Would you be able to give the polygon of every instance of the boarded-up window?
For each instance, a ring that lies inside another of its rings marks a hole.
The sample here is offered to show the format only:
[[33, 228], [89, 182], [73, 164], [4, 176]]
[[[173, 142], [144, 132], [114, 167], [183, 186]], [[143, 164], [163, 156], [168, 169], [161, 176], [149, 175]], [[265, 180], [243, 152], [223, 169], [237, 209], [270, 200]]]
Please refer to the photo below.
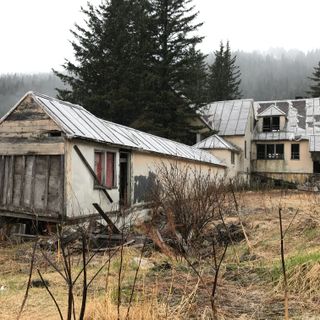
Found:
[[95, 154], [95, 172], [99, 181], [100, 185], [104, 186], [108, 188], [112, 188], [116, 186], [115, 179], [115, 154], [114, 152], [110, 152], [96, 151]]

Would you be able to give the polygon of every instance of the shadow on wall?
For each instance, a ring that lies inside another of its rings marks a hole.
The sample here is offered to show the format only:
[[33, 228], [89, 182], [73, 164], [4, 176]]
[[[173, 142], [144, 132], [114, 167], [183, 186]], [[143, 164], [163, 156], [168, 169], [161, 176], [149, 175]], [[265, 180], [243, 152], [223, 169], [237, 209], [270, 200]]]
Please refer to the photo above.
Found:
[[154, 173], [149, 171], [149, 172], [148, 176], [142, 176], [142, 175], [134, 177], [134, 203], [137, 203], [145, 201], [150, 193], [150, 191], [154, 188], [156, 177]]

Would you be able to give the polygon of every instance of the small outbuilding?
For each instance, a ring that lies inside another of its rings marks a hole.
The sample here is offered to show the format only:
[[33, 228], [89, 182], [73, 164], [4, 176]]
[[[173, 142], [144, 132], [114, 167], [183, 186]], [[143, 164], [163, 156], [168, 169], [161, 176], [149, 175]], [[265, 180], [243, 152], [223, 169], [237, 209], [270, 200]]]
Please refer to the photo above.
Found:
[[130, 207], [143, 203], [145, 195], [154, 180], [158, 166], [163, 163], [175, 163], [179, 165], [188, 165], [222, 177], [225, 175], [226, 165], [214, 155], [199, 149], [97, 118], [83, 107], [29, 91], [0, 121], [0, 216], [22, 219], [33, 219], [56, 222], [86, 217], [96, 213], [92, 203], [98, 203], [105, 212], [118, 211], [121, 205]]

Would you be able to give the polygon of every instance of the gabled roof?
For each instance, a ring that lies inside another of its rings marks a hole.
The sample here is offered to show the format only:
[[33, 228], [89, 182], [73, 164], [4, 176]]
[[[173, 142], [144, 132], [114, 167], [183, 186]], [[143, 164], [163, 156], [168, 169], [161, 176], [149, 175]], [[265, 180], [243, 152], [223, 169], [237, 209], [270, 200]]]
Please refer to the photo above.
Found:
[[203, 117], [207, 123], [209, 123], [212, 129], [217, 132], [217, 134], [221, 136], [240, 135], [244, 135], [248, 124], [250, 111], [253, 109], [253, 99], [245, 99], [243, 100], [235, 100], [215, 102], [211, 103], [207, 105], [202, 108], [202, 113]]
[[201, 141], [194, 145], [194, 147], [201, 149], [224, 149], [237, 152], [241, 151], [236, 147], [236, 146], [217, 135], [213, 135]]
[[221, 161], [209, 153], [190, 146], [150, 134], [108, 121], [98, 118], [81, 106], [63, 101], [41, 94], [33, 92], [29, 92], [0, 120], [0, 124], [19, 106], [20, 102], [28, 96], [32, 97], [53, 120], [70, 139], [75, 138], [79, 138], [128, 148], [138, 150], [144, 152], [152, 152], [195, 161], [204, 162], [219, 166], [224, 166]]
[[[292, 137], [300, 136], [305, 139], [307, 139], [312, 135], [320, 135], [320, 98], [310, 98], [306, 99], [287, 100], [269, 101], [265, 101], [255, 102], [254, 105], [257, 117], [264, 114], [271, 106], [275, 106], [278, 109], [285, 115], [287, 119], [286, 126], [283, 132], [282, 136], [286, 135]], [[255, 139], [257, 140], [262, 138], [261, 133], [255, 133]]]
[[274, 105], [272, 105], [270, 106], [262, 112], [257, 115], [258, 117], [273, 116], [285, 116], [286, 114], [276, 106]]

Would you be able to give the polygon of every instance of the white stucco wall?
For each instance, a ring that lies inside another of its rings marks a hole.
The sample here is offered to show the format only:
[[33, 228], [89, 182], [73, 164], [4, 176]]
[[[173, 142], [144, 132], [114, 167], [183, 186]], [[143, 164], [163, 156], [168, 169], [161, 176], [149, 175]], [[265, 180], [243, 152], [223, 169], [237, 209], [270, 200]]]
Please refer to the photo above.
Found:
[[191, 169], [201, 170], [205, 176], [209, 173], [216, 177], [220, 179], [224, 177], [226, 173], [226, 169], [220, 166], [216, 166], [208, 164], [190, 161], [185, 160], [159, 156], [155, 154], [142, 153], [134, 151], [131, 156], [132, 178], [132, 183], [131, 187], [132, 191], [132, 203], [134, 204], [138, 202], [136, 198], [140, 198], [141, 194], [146, 187], [142, 184], [146, 184], [146, 186], [152, 177], [156, 173], [159, 166], [172, 164], [177, 165], [182, 168], [189, 165]]
[[[313, 173], [313, 163], [309, 149], [309, 142], [304, 140], [299, 142], [295, 141], [276, 141], [272, 142], [268, 141], [261, 141], [257, 143], [262, 144], [272, 143], [279, 144], [284, 144], [284, 160], [257, 160], [256, 147], [257, 142], [253, 144], [253, 151], [254, 149], [253, 158], [254, 171], [260, 173], [264, 172], [269, 173]], [[299, 143], [300, 147], [300, 160], [291, 160], [291, 144], [296, 144]]]
[[[118, 149], [91, 142], [80, 141], [69, 141], [66, 143], [65, 172], [66, 181], [65, 182], [65, 193], [67, 217], [70, 218], [79, 216], [92, 214], [96, 211], [92, 205], [92, 203], [98, 203], [104, 211], [113, 211], [118, 209], [119, 199], [119, 151]], [[73, 147], [76, 144], [92, 168], [94, 169], [94, 154], [95, 150], [100, 151], [111, 151], [116, 153], [115, 166], [115, 171], [116, 187], [112, 189], [107, 190], [113, 201], [112, 205], [100, 189], [94, 189], [94, 179], [76, 152]]]
[[239, 172], [240, 172], [240, 164], [241, 166], [240, 159], [240, 154], [235, 152], [234, 153], [234, 158], [235, 160], [233, 165], [231, 162], [231, 155], [232, 151], [231, 150], [223, 149], [213, 149], [211, 150], [207, 150], [205, 151], [209, 152], [218, 158], [223, 161], [223, 162], [227, 167], [226, 171], [226, 175], [227, 177], [232, 179], [237, 177]]

